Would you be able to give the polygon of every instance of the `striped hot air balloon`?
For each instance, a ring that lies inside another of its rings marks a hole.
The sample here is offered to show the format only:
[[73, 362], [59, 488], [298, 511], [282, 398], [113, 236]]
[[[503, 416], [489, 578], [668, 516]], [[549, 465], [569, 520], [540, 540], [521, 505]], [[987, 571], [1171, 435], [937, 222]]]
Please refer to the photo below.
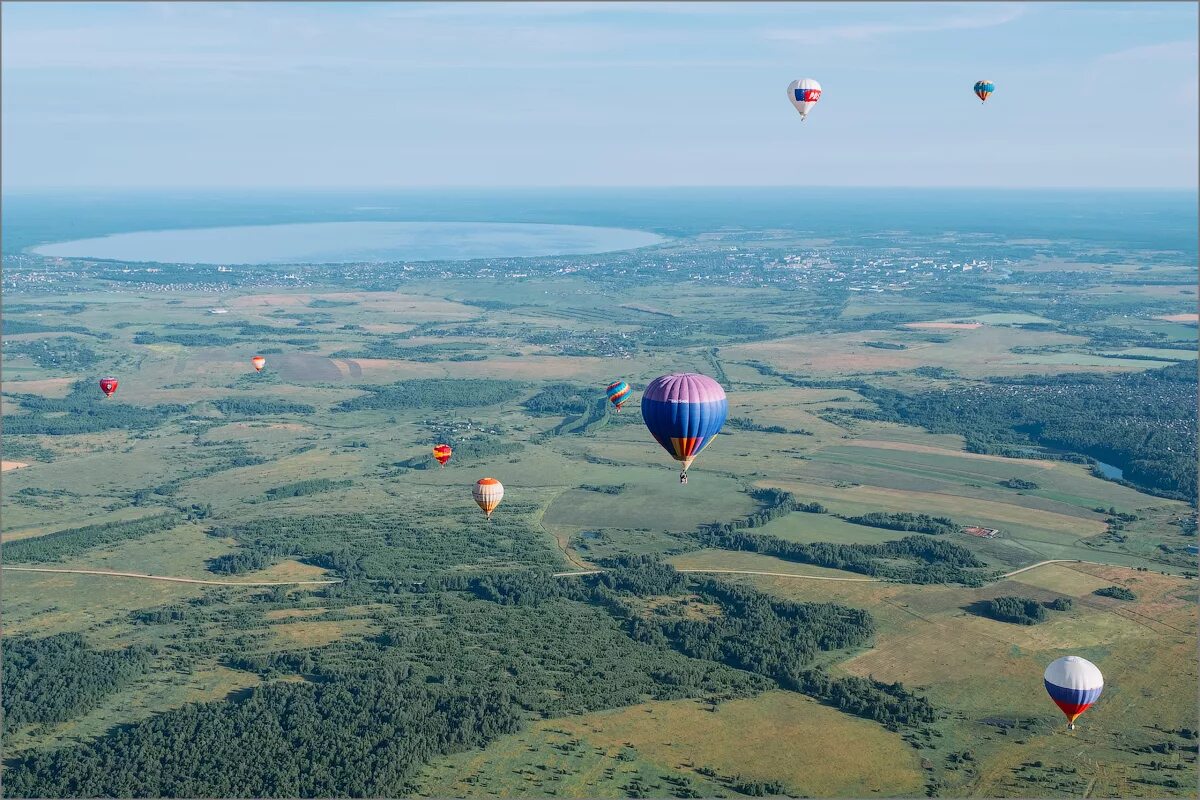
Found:
[[641, 407], [645, 423], [651, 434], [670, 455], [682, 464], [681, 482], [686, 482], [686, 471], [697, 456], [719, 432], [727, 416], [728, 404], [724, 389], [710, 377], [696, 373], [683, 373], [658, 377], [648, 385], [642, 396]]
[[993, 82], [986, 80], [980, 80], [975, 83], [973, 89], [975, 94], [980, 98], [981, 102], [985, 102], [990, 94], [994, 92], [995, 87]]
[[485, 513], [489, 521], [492, 513], [502, 500], [504, 493], [504, 488], [500, 481], [490, 477], [486, 477], [477, 481], [473, 489], [473, 496], [476, 502]]
[[106, 397], [110, 397], [117, 391], [118, 385], [117, 379], [109, 377], [106, 377], [99, 380], [99, 386]]
[[452, 456], [452, 448], [446, 444], [437, 444], [432, 449], [432, 455], [444, 469], [444, 466]]
[[255, 356], [251, 358], [251, 362], [256, 371], [261, 372], [265, 365], [266, 361], [264, 357], [260, 356]]
[[1069, 729], [1074, 729], [1074, 721], [1100, 697], [1104, 683], [1102, 673], [1092, 662], [1077, 656], [1066, 656], [1056, 660], [1049, 665], [1044, 674], [1044, 684], [1051, 698], [1067, 717]]
[[630, 387], [625, 381], [618, 381], [611, 384], [606, 387], [606, 395], [609, 401], [614, 405], [617, 412], [619, 412], [627, 397], [630, 392]]

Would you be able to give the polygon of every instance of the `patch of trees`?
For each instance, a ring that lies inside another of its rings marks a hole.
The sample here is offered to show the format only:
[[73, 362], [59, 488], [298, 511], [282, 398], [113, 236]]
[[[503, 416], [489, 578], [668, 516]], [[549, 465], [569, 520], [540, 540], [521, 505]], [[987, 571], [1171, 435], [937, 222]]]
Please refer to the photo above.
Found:
[[691, 536], [701, 546], [741, 551], [757, 552], [785, 560], [860, 573], [886, 580], [917, 584], [958, 583], [969, 586], [980, 586], [990, 577], [990, 573], [979, 572], [986, 565], [961, 545], [922, 536], [909, 536], [900, 540], [877, 544], [804, 543], [791, 542], [771, 535], [702, 530]]
[[832, 678], [820, 667], [805, 671], [791, 679], [788, 687], [821, 700], [847, 713], [876, 721], [893, 731], [905, 726], [914, 727], [934, 722], [938, 716], [936, 708], [925, 698], [909, 691], [899, 682], [887, 684], [873, 679], [854, 676]]
[[134, 520], [116, 521], [68, 529], [36, 537], [4, 543], [3, 555], [6, 561], [17, 563], [54, 561], [73, 556], [93, 548], [142, 537], [175, 527], [181, 523], [181, 515], [173, 511]]
[[18, 759], [5, 770], [5, 794], [12, 797], [93, 797], [97, 796], [198, 797], [265, 797], [400, 796], [419, 767], [433, 757], [484, 746], [498, 736], [519, 730], [522, 713], [507, 693], [410, 684], [403, 671], [359, 676], [352, 688], [345, 680], [319, 684], [277, 684], [254, 689], [244, 701], [194, 704], [167, 712], [94, 741]]
[[54, 461], [56, 457], [53, 451], [42, 446], [33, 440], [16, 438], [12, 435], [11, 428], [12, 415], [4, 419], [4, 429], [3, 452], [8, 459], [21, 460], [28, 459], [32, 461], [45, 462]]
[[363, 386], [367, 394], [347, 400], [334, 407], [334, 411], [352, 411], [378, 409], [413, 408], [456, 409], [494, 405], [510, 400], [526, 386], [521, 382], [509, 380], [477, 379], [411, 379], [379, 387]]
[[822, 504], [815, 502], [801, 502], [792, 494], [786, 491], [774, 488], [756, 488], [749, 491], [750, 496], [763, 505], [759, 510], [739, 520], [708, 523], [700, 526], [701, 533], [712, 533], [727, 534], [741, 529], [761, 527], [773, 520], [797, 511], [808, 513], [827, 513], [827, 509]]
[[35, 365], [43, 369], [80, 372], [88, 369], [102, 360], [100, 355], [79, 340], [69, 337], [5, 343], [5, 354], [7, 358], [22, 356], [28, 357]]
[[469, 579], [461, 577], [443, 583], [443, 588], [461, 588], [464, 582], [469, 590], [480, 599], [505, 605], [538, 605], [547, 600], [569, 596], [571, 587], [548, 571], [523, 571], [519, 572], [492, 573]]
[[640, 596], [671, 594], [681, 591], [687, 584], [685, 577], [669, 564], [649, 555], [623, 555], [600, 562], [606, 571], [599, 575], [590, 577], [590, 581], [594, 586], [603, 587], [612, 591], [629, 593]]
[[997, 482], [1002, 486], [1013, 489], [1022, 490], [1032, 490], [1040, 488], [1039, 484], [1035, 482], [1015, 477], [1013, 477]]
[[582, 484], [579, 488], [584, 491], [588, 491], [610, 495], [619, 495], [627, 488], [628, 484], [610, 485], [600, 485]]
[[235, 339], [208, 332], [158, 333], [150, 331], [138, 331], [133, 336], [132, 343], [146, 345], [153, 344], [170, 343], [188, 347], [215, 347], [231, 345], [235, 343]]
[[67, 435], [119, 429], [136, 431], [150, 429], [188, 410], [182, 405], [131, 406], [105, 397], [92, 381], [80, 381], [73, 385], [71, 393], [66, 398], [52, 398], [28, 394], [13, 395], [27, 413], [6, 417], [4, 424], [4, 435], [36, 434], [45, 435]]
[[[490, 437], [478, 436], [470, 439], [448, 441], [453, 450], [453, 460], [451, 464], [457, 466], [470, 465], [487, 458], [510, 455], [522, 451], [526, 444], [519, 442], [509, 442]], [[434, 469], [440, 466], [431, 456], [423, 455], [395, 463], [402, 468], [423, 470]]]
[[1031, 598], [1016, 596], [1003, 596], [973, 604], [972, 611], [1000, 621], [1024, 625], [1038, 624], [1048, 619], [1047, 610], [1069, 610], [1073, 604], [1070, 598], [1061, 597], [1051, 601], [1044, 602]]
[[462, 361], [485, 360], [487, 356], [471, 352], [479, 349], [480, 345], [472, 343], [447, 343], [398, 346], [393, 341], [380, 338], [368, 341], [364, 348], [357, 350], [341, 350], [330, 354], [335, 358], [371, 358], [403, 360], [424, 363], [432, 363], [442, 361]]
[[481, 571], [502, 564], [512, 564], [515, 557], [529, 568], [558, 566], [560, 555], [530, 519], [537, 509], [536, 504], [509, 497], [487, 525], [481, 512], [471, 503], [449, 503], [439, 495], [428, 495], [409, 498], [404, 505], [380, 511], [281, 516], [215, 527], [209, 532], [217, 538], [232, 537], [242, 548], [286, 555], [328, 570], [345, 579], [432, 580], [470, 565]]
[[1018, 446], [1038, 445], [1065, 450], [1114, 464], [1123, 470], [1125, 480], [1140, 488], [1162, 495], [1197, 502], [1197, 434], [1194, 417], [1197, 400], [1197, 373], [1191, 362], [1152, 370], [1111, 375], [1079, 374], [994, 379], [986, 384], [907, 395], [891, 390], [863, 385], [858, 389], [878, 406], [878, 411], [850, 410], [851, 415], [920, 425], [933, 432], [962, 434], [970, 451], [1028, 457]]
[[906, 512], [871, 512], [861, 515], [844, 518], [849, 522], [866, 526], [902, 531], [913, 531], [933, 535], [939, 535], [957, 533], [961, 531], [961, 526], [948, 517], [935, 517], [925, 514], [917, 514]]
[[110, 650], [92, 650], [79, 633], [66, 633], [39, 638], [6, 637], [4, 645], [4, 668], [2, 674], [3, 731], [8, 732], [24, 724], [63, 722], [88, 712], [106, 697], [117, 691], [145, 672], [151, 660], [150, 651], [139, 647]]
[[247, 323], [243, 322], [238, 325], [238, 335], [244, 337], [265, 337], [274, 336], [293, 337], [298, 334], [307, 335], [315, 331], [306, 331], [296, 327], [277, 326]]
[[277, 398], [267, 398], [259, 399], [235, 397], [230, 397], [212, 401], [214, 406], [222, 413], [228, 416], [246, 416], [300, 414], [311, 414], [316, 410], [312, 405], [297, 403]]
[[596, 398], [596, 392], [568, 383], [553, 383], [544, 387], [536, 394], [524, 402], [525, 409], [534, 415], [577, 416], [585, 413]]
[[265, 569], [274, 564], [278, 554], [271, 550], [256, 548], [249, 549], [242, 548], [234, 552], [211, 558], [206, 561], [206, 569], [211, 572], [219, 574], [235, 574]]
[[274, 500], [307, 495], [343, 488], [351, 485], [352, 481], [348, 479], [342, 480], [333, 480], [325, 478], [316, 478], [291, 483], [269, 489], [264, 493], [268, 500]]
[[1126, 601], [1135, 601], [1137, 598], [1137, 594], [1125, 587], [1117, 586], [1110, 586], [1097, 589], [1093, 592], [1096, 595]]
[[908, 349], [906, 344], [883, 341], [865, 341], [864, 345], [871, 348], [890, 350], [904, 350]]
[[815, 434], [805, 429], [789, 429], [778, 425], [764, 426], [754, 422], [751, 418], [731, 417], [726, 420], [725, 427], [735, 430], [784, 434], [803, 435], [810, 436]]
[[[912, 694], [900, 684], [885, 684], [865, 678], [831, 678], [822, 670], [809, 667], [819, 652], [868, 644], [875, 630], [868, 612], [837, 605], [781, 601], [747, 586], [727, 584], [711, 579], [687, 579], [668, 565], [647, 556], [624, 556], [604, 562], [606, 573], [579, 578], [553, 579], [548, 572], [511, 573], [476, 577], [452, 576], [442, 588], [468, 588], [478, 597], [506, 605], [538, 605], [539, 612], [566, 598], [598, 604], [623, 621], [630, 638], [650, 648], [669, 648], [695, 659], [715, 662], [765, 677], [787, 689], [808, 694], [851, 714], [875, 720], [893, 729], [930, 723], [936, 717], [935, 709], [926, 699]], [[648, 619], [632, 612], [622, 597], [629, 595], [651, 596], [691, 591], [722, 608], [721, 616], [710, 621], [652, 617]]]
[[607, 424], [610, 418], [608, 411], [609, 401], [603, 397], [599, 397], [592, 400], [581, 414], [573, 417], [569, 417], [549, 432], [550, 435], [576, 434], [581, 435], [589, 433], [598, 427]]
[[720, 605], [724, 613], [715, 619], [700, 620], [671, 618], [632, 619], [629, 623], [633, 639], [652, 643], [661, 636], [674, 648], [691, 657], [719, 662], [764, 676], [785, 685], [814, 660], [818, 652], [858, 646], [868, 643], [874, 633], [873, 621], [867, 612], [834, 604], [796, 603], [777, 600], [750, 587], [703, 579], [691, 582], [691, 589], [702, 598]]
[[358, 301], [340, 301], [318, 298], [311, 301], [307, 304], [309, 308], [332, 308], [353, 306], [358, 305]]
[[15, 319], [11, 317], [12, 311], [8, 311], [6, 315], [0, 321], [0, 332], [5, 336], [33, 333], [39, 333], [48, 332], [52, 333], [63, 332], [75, 333], [92, 337], [103, 340], [112, 339], [112, 334], [105, 331], [95, 332], [85, 327], [76, 325], [48, 324], [29, 320]]

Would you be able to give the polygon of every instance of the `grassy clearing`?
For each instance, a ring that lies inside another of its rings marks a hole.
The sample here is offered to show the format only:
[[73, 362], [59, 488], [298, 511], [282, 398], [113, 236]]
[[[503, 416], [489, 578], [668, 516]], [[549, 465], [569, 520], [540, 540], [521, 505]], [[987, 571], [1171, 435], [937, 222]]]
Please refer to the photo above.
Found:
[[724, 703], [716, 707], [691, 701], [652, 702], [615, 710], [538, 723], [528, 732], [504, 738], [480, 753], [455, 757], [426, 771], [421, 787], [423, 795], [478, 796], [544, 796], [552, 791], [563, 796], [611, 797], [628, 795], [622, 788], [635, 774], [657, 787], [654, 796], [670, 796], [672, 786], [663, 776], [686, 776], [704, 796], [730, 791], [696, 771], [706, 768], [726, 777], [740, 776], [748, 781], [780, 781], [795, 793], [813, 796], [864, 796], [872, 792], [905, 795], [919, 792], [923, 780], [917, 755], [897, 736], [868, 721], [852, 718], [792, 692], [771, 692], [755, 698]]

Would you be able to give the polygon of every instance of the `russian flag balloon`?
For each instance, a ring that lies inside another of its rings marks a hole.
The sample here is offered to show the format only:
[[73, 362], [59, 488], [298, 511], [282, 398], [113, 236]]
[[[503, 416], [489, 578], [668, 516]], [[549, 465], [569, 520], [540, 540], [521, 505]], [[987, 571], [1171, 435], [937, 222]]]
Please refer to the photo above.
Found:
[[1051, 698], [1068, 718], [1069, 728], [1073, 729], [1075, 720], [1100, 697], [1104, 683], [1102, 673], [1092, 662], [1077, 656], [1067, 656], [1056, 660], [1049, 665], [1044, 674], [1044, 684]]
[[642, 395], [641, 407], [645, 424], [658, 443], [676, 460], [682, 462], [684, 472], [688, 469], [695, 458], [711, 441], [721, 429], [728, 413], [728, 402], [723, 388], [710, 377], [695, 372], [660, 376], [650, 383]]

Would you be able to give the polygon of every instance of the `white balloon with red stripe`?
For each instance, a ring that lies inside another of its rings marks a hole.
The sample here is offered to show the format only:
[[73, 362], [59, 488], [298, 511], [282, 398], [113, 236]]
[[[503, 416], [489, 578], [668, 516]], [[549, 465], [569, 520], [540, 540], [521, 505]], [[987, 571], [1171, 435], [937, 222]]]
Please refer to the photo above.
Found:
[[803, 121], [807, 119], [807, 115], [820, 99], [822, 92], [822, 88], [819, 82], [811, 78], [800, 78], [789, 83], [787, 91], [789, 100], [799, 113]]

